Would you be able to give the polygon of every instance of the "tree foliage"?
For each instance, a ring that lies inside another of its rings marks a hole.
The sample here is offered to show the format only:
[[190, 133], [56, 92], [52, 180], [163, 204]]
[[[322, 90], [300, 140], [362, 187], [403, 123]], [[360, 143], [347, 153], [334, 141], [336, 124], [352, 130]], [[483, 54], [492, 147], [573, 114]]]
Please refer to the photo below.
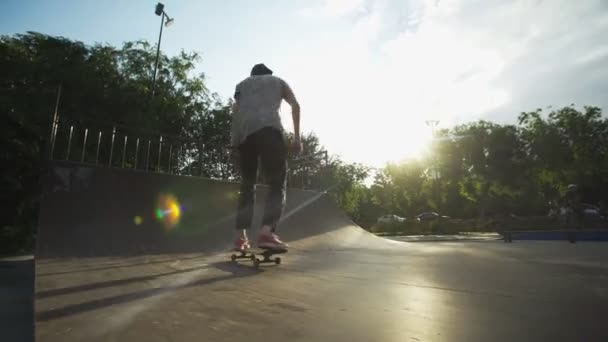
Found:
[[[195, 67], [200, 58], [196, 52], [181, 52], [172, 58], [160, 53], [158, 74], [154, 95], [151, 91], [156, 49], [145, 41], [127, 42], [120, 48], [99, 44], [88, 46], [80, 42], [33, 32], [0, 37], [0, 69], [4, 70], [1, 82], [0, 109], [4, 114], [2, 118], [2, 153], [4, 165], [16, 165], [2, 170], [3, 194], [13, 207], [3, 219], [1, 233], [17, 237], [16, 231], [24, 231], [24, 213], [35, 209], [36, 190], [25, 190], [37, 183], [40, 162], [50, 156], [51, 124], [57, 107], [57, 131], [52, 158], [80, 160], [83, 155], [84, 162], [154, 169], [165, 172], [184, 173], [190, 171], [203, 176], [228, 179], [236, 177], [236, 172], [225, 151], [230, 132], [230, 106], [206, 88], [204, 74], [194, 74]], [[156, 156], [148, 151], [158, 151]], [[159, 169], [161, 159], [164, 165]], [[88, 135], [85, 144], [85, 131]]]
[[584, 202], [602, 205], [606, 200], [608, 173], [608, 120], [602, 116], [600, 107], [585, 107], [581, 112], [571, 105], [545, 114], [542, 110], [520, 113], [517, 125], [501, 125], [485, 121], [480, 121], [458, 126], [438, 132], [429, 159], [404, 162], [398, 165], [389, 164], [379, 173], [370, 191], [384, 211], [410, 217], [427, 210], [434, 210], [450, 216], [463, 218], [492, 216], [525, 215], [545, 215], [549, 210], [549, 202], [559, 199], [568, 184], [578, 184], [582, 189]]
[[[36, 212], [40, 163], [50, 154], [51, 121], [57, 104], [58, 126], [52, 158], [70, 158], [90, 163], [95, 162], [181, 174], [188, 174], [235, 181], [239, 177], [234, 151], [226, 150], [230, 140], [231, 104], [207, 89], [204, 74], [196, 74], [195, 69], [200, 57], [198, 53], [182, 51], [172, 58], [161, 52], [157, 80], [153, 97], [152, 82], [156, 53], [155, 47], [144, 41], [126, 42], [119, 48], [102, 44], [88, 46], [80, 42], [34, 32], [0, 37], [0, 68], [3, 72], [0, 97], [2, 164], [15, 166], [2, 170], [3, 200], [6, 204], [0, 234], [0, 241], [31, 247]], [[545, 113], [540, 109], [520, 114], [516, 124], [502, 125], [486, 121], [473, 122], [438, 131], [428, 155], [398, 163], [390, 163], [373, 173], [373, 185], [363, 185], [372, 175], [372, 169], [362, 164], [347, 163], [329, 153], [314, 133], [303, 134], [304, 151], [300, 156], [289, 155], [288, 183], [290, 187], [324, 190], [359, 224], [369, 228], [380, 215], [391, 213], [410, 218], [421, 212], [431, 210], [454, 217], [465, 218], [547, 214], [549, 202], [559, 198], [569, 183], [581, 185], [584, 201], [605, 207], [608, 190], [608, 122], [598, 107], [584, 107], [581, 112], [572, 105]], [[85, 132], [89, 132], [89, 141], [85, 144]], [[8, 251], [9, 245], [3, 244], [0, 248]]]

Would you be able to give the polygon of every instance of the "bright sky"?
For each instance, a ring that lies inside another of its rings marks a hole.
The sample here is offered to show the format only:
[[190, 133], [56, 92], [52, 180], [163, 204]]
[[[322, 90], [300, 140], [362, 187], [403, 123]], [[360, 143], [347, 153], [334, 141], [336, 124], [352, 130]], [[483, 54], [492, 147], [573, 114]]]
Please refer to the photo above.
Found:
[[[302, 131], [315, 131], [330, 152], [348, 160], [382, 167], [385, 162], [419, 155], [430, 135], [426, 120], [440, 120], [439, 128], [482, 118], [504, 123], [514, 123], [519, 112], [548, 106], [593, 105], [608, 108], [608, 0], [513, 0], [290, 0], [230, 1], [166, 0], [164, 9], [176, 22], [164, 30], [161, 49], [172, 56], [181, 49], [199, 51], [203, 58], [200, 68], [207, 75], [209, 88], [226, 99], [232, 95], [235, 84], [245, 77], [255, 63], [264, 62], [291, 85], [302, 105]], [[155, 1], [81, 0], [66, 1], [3, 0], [0, 5], [3, 16], [0, 26], [1, 34], [22, 33], [29, 30], [81, 40], [88, 44], [104, 42], [119, 46], [122, 42], [140, 39], [157, 42], [160, 20], [154, 13]], [[289, 109], [285, 107], [282, 114], [286, 129], [292, 127]]]

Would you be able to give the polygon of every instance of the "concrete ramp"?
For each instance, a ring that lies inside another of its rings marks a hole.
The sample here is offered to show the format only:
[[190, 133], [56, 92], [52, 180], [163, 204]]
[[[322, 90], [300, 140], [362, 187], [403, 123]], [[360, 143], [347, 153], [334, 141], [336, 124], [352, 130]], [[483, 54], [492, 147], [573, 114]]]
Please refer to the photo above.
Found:
[[[192, 177], [171, 176], [120, 169], [85, 167], [72, 164], [53, 163], [45, 172], [45, 187], [41, 205], [37, 251], [38, 259], [58, 257], [80, 257], [183, 253], [207, 253], [223, 251], [229, 248], [232, 242], [236, 216], [237, 184]], [[340, 211], [326, 194], [310, 191], [289, 189], [287, 195], [287, 206], [279, 228], [282, 237], [288, 241], [295, 241], [338, 230], [342, 231], [339, 239], [350, 241], [365, 235], [369, 238], [381, 240], [357, 227]], [[265, 186], [258, 186], [253, 231], [260, 227], [262, 206], [267, 192]], [[177, 209], [166, 202], [175, 203]]]
[[[36, 258], [35, 315], [37, 341], [266, 341], [563, 341], [608, 341], [605, 319], [608, 315], [608, 248], [600, 243], [539, 243], [526, 241], [510, 244], [499, 242], [404, 243], [376, 237], [353, 224], [324, 193], [289, 190], [285, 218], [279, 228], [282, 237], [292, 246], [280, 265], [266, 265], [256, 271], [248, 260], [232, 264], [227, 251], [232, 242], [237, 194], [236, 184], [184, 177], [54, 163], [45, 172]], [[260, 186], [258, 197], [263, 198], [266, 190]], [[256, 228], [260, 219], [257, 207]]]

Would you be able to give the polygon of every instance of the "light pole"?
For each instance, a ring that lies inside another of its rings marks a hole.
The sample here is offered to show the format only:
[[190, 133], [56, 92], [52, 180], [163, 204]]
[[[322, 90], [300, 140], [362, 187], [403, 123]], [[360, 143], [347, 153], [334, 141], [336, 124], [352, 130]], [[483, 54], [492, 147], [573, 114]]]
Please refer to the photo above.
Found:
[[439, 124], [439, 120], [426, 120], [425, 122], [427, 126], [431, 127], [431, 131], [434, 138], [435, 135], [435, 129], [438, 124]]
[[169, 27], [174, 21], [174, 19], [169, 17], [164, 10], [164, 4], [159, 2], [156, 6], [155, 10], [155, 14], [161, 17], [161, 23], [159, 37], [157, 46], [157, 50], [153, 77], [152, 94], [152, 98], [154, 98], [155, 92], [155, 88], [159, 58], [161, 40], [162, 38], [163, 26]]
[[[439, 123], [439, 121], [437, 120], [429, 120], [425, 121], [426, 125], [431, 128], [432, 137], [431, 141], [435, 142], [436, 136], [436, 127]], [[433, 161], [434, 159], [433, 166], [434, 170], [433, 174], [433, 178], [437, 178], [437, 171], [436, 151], [434, 151], [433, 156]]]
[[[432, 153], [433, 157], [433, 167], [432, 165], [433, 173], [432, 171], [433, 178], [435, 198], [435, 203], [438, 210], [439, 208], [439, 193], [438, 178], [439, 178], [437, 150], [436, 151], [437, 146], [434, 146], [436, 150]], [[436, 143], [436, 127], [440, 122], [437, 120], [428, 120], [424, 123], [431, 128], [432, 136], [432, 141]]]

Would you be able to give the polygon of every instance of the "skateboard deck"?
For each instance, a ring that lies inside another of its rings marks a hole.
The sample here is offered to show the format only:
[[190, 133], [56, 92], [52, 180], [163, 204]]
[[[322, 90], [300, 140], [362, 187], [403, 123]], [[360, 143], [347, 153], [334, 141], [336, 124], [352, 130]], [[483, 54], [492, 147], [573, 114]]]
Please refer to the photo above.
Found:
[[[276, 254], [282, 254], [287, 253], [288, 249], [276, 249], [260, 247], [252, 247], [252, 248], [241, 250], [232, 250], [231, 260], [235, 263], [237, 259], [248, 259], [253, 261], [255, 267], [258, 269], [261, 263], [274, 263], [278, 266], [281, 262], [281, 258], [279, 257], [272, 258], [270, 257]], [[262, 256], [262, 259], [257, 258], [257, 256]]]

